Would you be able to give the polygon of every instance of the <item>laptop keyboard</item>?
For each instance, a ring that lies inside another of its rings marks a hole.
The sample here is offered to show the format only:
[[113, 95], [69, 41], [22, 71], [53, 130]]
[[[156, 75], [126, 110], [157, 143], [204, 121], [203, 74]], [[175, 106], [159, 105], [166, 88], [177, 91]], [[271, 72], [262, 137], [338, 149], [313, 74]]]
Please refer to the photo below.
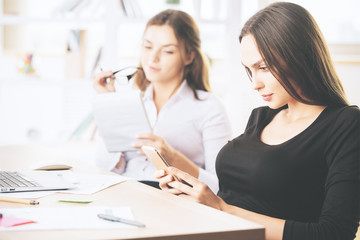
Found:
[[33, 187], [40, 186], [39, 184], [33, 181], [31, 181], [23, 177], [20, 173], [16, 172], [4, 171], [0, 171], [0, 187]]

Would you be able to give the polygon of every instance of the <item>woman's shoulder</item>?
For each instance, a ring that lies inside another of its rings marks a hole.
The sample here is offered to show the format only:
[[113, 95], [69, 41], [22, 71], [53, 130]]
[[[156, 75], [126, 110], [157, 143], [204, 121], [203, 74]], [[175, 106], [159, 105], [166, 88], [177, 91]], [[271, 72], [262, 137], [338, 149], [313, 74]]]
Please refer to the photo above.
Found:
[[358, 106], [356, 105], [351, 105], [349, 106], [345, 106], [338, 109], [338, 111], [339, 111], [346, 115], [360, 116], [360, 110]]
[[[203, 102], [207, 104], [212, 104], [216, 103], [222, 105], [223, 105], [223, 102], [221, 98], [215, 94], [211, 92], [203, 91], [205, 90], [196, 90], [196, 92], [198, 97], [198, 101], [201, 105], [201, 102]], [[195, 99], [195, 96], [194, 97]]]
[[351, 106], [333, 107], [328, 107], [330, 114], [339, 119], [352, 119], [359, 120], [360, 118], [360, 110], [358, 106], [354, 105], [349, 105]]
[[359, 107], [355, 105], [350, 105], [352, 106], [332, 107], [328, 107], [328, 112], [329, 116], [328, 121], [332, 121], [332, 124], [340, 125], [357, 123], [358, 125], [360, 122], [360, 111]]
[[200, 90], [195, 91], [197, 92], [198, 100], [194, 95], [191, 101], [192, 107], [193, 109], [197, 109], [197, 113], [200, 115], [204, 115], [204, 114], [209, 118], [210, 118], [217, 115], [227, 115], [227, 111], [225, 105], [223, 101], [220, 97], [213, 93]]
[[207, 100], [209, 98], [216, 97], [216, 95], [212, 92], [210, 92], [202, 90], [196, 90], [196, 94], [197, 94], [200, 100]]

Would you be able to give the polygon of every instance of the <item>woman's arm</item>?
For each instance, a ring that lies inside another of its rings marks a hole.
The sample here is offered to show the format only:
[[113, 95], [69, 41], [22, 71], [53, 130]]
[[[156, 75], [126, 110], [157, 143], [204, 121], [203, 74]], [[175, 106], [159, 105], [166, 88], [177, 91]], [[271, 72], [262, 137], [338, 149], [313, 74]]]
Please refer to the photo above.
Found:
[[[188, 174], [176, 168], [168, 167], [169, 175], [162, 170], [156, 172], [156, 177], [160, 179], [160, 187], [167, 192], [178, 195], [182, 197], [187, 198], [222, 211], [235, 215], [254, 222], [263, 225], [266, 230], [266, 240], [281, 240], [282, 238], [285, 220], [274, 218], [256, 213], [234, 206], [228, 204], [219, 197], [214, 194], [207, 185]], [[175, 181], [173, 176], [176, 176], [184, 182]]]
[[139, 134], [137, 138], [152, 141], [135, 142], [132, 147], [140, 148], [145, 145], [151, 146], [157, 149], [160, 153], [170, 165], [188, 173], [198, 179], [208, 184], [214, 192], [218, 192], [218, 182], [215, 169], [215, 163], [217, 154], [231, 137], [230, 124], [224, 107], [218, 98], [212, 95], [210, 95], [208, 99], [204, 100], [203, 107], [210, 109], [202, 111], [204, 116], [198, 117], [202, 120], [196, 122], [198, 131], [200, 132], [202, 139], [202, 146], [190, 146], [192, 147], [203, 148], [204, 169], [200, 169], [195, 163], [179, 151], [175, 149], [162, 138], [151, 133]]
[[[144, 133], [137, 136], [139, 140], [145, 139], [143, 140], [151, 140], [149, 141], [142, 141], [136, 142], [132, 144], [133, 147], [141, 149], [142, 146], [151, 146], [155, 148], [164, 158], [170, 165], [182, 170], [188, 173], [193, 177], [198, 178], [199, 174], [199, 167], [193, 162], [180, 152], [175, 149], [169, 144], [162, 137], [155, 135], [151, 133]], [[139, 151], [140, 154], [145, 154], [141, 151]]]
[[123, 156], [121, 152], [108, 152], [106, 148], [105, 144], [101, 136], [98, 136], [96, 142], [96, 157], [95, 155], [96, 162], [95, 162], [97, 166], [101, 168], [109, 171], [113, 171], [115, 168], [117, 173], [123, 173], [123, 172], [125, 168], [125, 161]]
[[[303, 221], [278, 219], [252, 212], [246, 210], [238, 207], [229, 205], [209, 191], [208, 187], [203, 183], [176, 169], [169, 168], [169, 176], [163, 171], [158, 171], [156, 177], [160, 179], [160, 188], [174, 194], [191, 199], [214, 208], [222, 210], [265, 226], [266, 232], [266, 239], [306, 240], [354, 239], [359, 223], [359, 204], [360, 200], [359, 187], [359, 162], [360, 150], [359, 146], [360, 112], [358, 108], [350, 107], [347, 113], [336, 114], [340, 117], [334, 121], [334, 125], [327, 132], [325, 148], [320, 148], [324, 153], [328, 172], [325, 187], [325, 198], [322, 207], [321, 213], [318, 220], [309, 222]], [[181, 182], [174, 181], [173, 176], [176, 176], [185, 182], [190, 184], [190, 186]]]
[[216, 158], [222, 147], [232, 138], [230, 123], [227, 115], [226, 110], [223, 104], [215, 95], [211, 94], [207, 100], [206, 107], [203, 112], [204, 116], [201, 117], [201, 121], [197, 121], [197, 127], [201, 133], [202, 141], [202, 146], [204, 155], [204, 160], [203, 169], [200, 169], [198, 179], [208, 185], [214, 193], [217, 193], [219, 189], [219, 184], [218, 179], [216, 173]]
[[326, 167], [328, 171], [325, 184], [325, 195], [318, 221], [314, 222], [304, 222], [292, 220], [287, 220], [284, 229], [284, 240], [300, 240], [304, 239], [339, 240], [337, 239], [347, 240], [354, 239], [359, 225], [359, 219], [360, 187], [359, 176], [360, 136], [360, 111], [358, 107], [352, 106], [347, 106], [335, 112], [337, 117], [332, 119], [332, 124], [326, 132], [324, 147], [320, 149], [324, 154]]

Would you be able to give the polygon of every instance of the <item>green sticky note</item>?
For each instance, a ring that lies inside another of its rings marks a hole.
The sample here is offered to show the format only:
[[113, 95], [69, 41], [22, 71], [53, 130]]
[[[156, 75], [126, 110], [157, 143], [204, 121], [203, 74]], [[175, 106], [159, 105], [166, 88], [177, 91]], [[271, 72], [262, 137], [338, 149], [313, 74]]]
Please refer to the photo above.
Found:
[[94, 200], [83, 198], [68, 198], [64, 199], [60, 199], [59, 202], [73, 203], [86, 204], [90, 203]]

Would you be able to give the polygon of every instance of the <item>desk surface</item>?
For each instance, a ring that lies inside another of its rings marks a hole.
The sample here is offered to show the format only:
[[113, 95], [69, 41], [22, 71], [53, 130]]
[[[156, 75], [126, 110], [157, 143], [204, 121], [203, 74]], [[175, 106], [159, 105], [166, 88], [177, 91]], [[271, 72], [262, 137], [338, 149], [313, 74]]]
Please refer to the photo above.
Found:
[[[264, 240], [264, 228], [259, 225], [191, 201], [164, 192], [132, 180], [129, 180], [96, 193], [90, 196], [94, 201], [86, 206], [108, 206], [112, 207], [129, 206], [137, 220], [146, 224], [146, 228], [130, 229], [95, 230], [88, 229], [81, 230], [23, 231], [0, 232], [0, 239], [51, 239], [85, 239], [208, 239], [233, 239]], [[62, 151], [36, 146], [1, 146], [0, 151], [0, 170], [29, 170], [30, 165], [50, 158], [54, 160], [65, 160]], [[78, 205], [57, 202], [64, 194], [57, 193], [39, 199], [40, 205], [32, 207], [73, 207]], [[83, 173], [104, 173], [111, 174], [92, 165], [71, 159], [73, 171]], [[28, 205], [0, 202], [0, 208], [13, 208], [30, 207]]]

